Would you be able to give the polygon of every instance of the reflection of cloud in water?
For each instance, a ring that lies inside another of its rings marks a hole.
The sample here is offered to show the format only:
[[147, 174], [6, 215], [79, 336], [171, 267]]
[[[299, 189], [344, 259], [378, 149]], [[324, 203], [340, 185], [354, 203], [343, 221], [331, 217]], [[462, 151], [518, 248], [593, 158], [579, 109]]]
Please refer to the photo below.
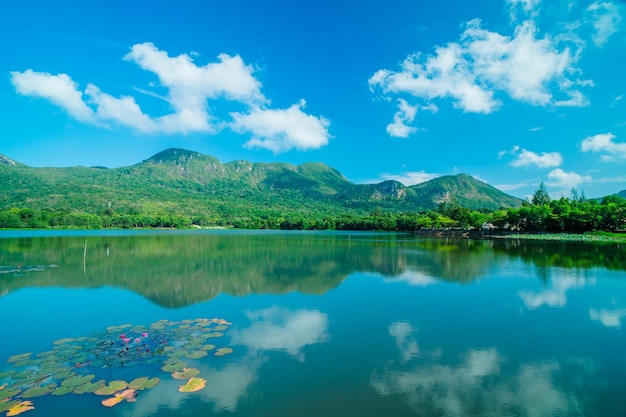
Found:
[[463, 358], [458, 366], [433, 363], [409, 367], [397, 364], [381, 371], [374, 371], [371, 376], [370, 383], [377, 393], [385, 396], [402, 395], [418, 415], [462, 416], [469, 415], [510, 416], [522, 416], [535, 417], [567, 414], [584, 415], [581, 411], [582, 405], [575, 393], [559, 389], [559, 381], [580, 381], [580, 386], [569, 386], [568, 388], [586, 393], [590, 369], [580, 366], [574, 372], [584, 372], [583, 376], [570, 377], [571, 367], [564, 367], [557, 363], [551, 362], [532, 364], [521, 364], [513, 374], [503, 373], [501, 366], [504, 360], [495, 348], [480, 350], [471, 350]]
[[224, 368], [218, 369], [208, 366], [199, 366], [201, 372], [199, 376], [208, 380], [205, 388], [193, 394], [181, 394], [177, 388], [186, 381], [164, 379], [154, 388], [140, 392], [140, 398], [127, 416], [138, 416], [151, 415], [160, 407], [175, 409], [183, 407], [183, 403], [186, 399], [197, 398], [213, 404], [214, 411], [235, 411], [239, 401], [246, 393], [250, 385], [256, 381], [258, 368], [266, 361], [262, 358], [247, 357], [239, 363], [228, 363]]
[[273, 307], [272, 308], [246, 313], [253, 323], [249, 328], [232, 332], [232, 342], [236, 345], [246, 345], [252, 352], [265, 350], [284, 351], [301, 360], [305, 359], [300, 351], [304, 346], [322, 342], [328, 339], [327, 329], [328, 325], [328, 315], [315, 310], [306, 310], [292, 311], [283, 308]]
[[394, 276], [392, 280], [395, 282], [404, 282], [411, 286], [426, 286], [437, 282], [437, 280], [431, 276], [422, 272], [413, 270], [407, 270], [396, 276]]
[[591, 309], [589, 312], [591, 319], [599, 322], [606, 327], [619, 328], [621, 327], [621, 321], [626, 315], [626, 309], [622, 309], [606, 310], [605, 309], [599, 310]]
[[419, 355], [419, 347], [415, 339], [412, 335], [414, 331], [411, 325], [406, 322], [394, 322], [388, 327], [389, 334], [393, 337], [398, 348], [400, 350], [403, 361], [405, 362]]
[[[184, 408], [184, 400], [194, 398], [212, 404], [214, 411], [236, 411], [239, 402], [247, 393], [250, 387], [258, 379], [258, 370], [270, 358], [262, 351], [275, 350], [284, 351], [297, 358], [303, 360], [301, 350], [304, 346], [321, 342], [327, 339], [328, 316], [316, 310], [304, 310], [292, 311], [284, 308], [272, 307], [272, 308], [247, 313], [253, 324], [248, 328], [228, 331], [232, 336], [230, 345], [243, 345], [248, 347], [248, 354], [242, 356], [236, 361], [230, 356], [212, 361], [199, 360], [196, 364], [190, 362], [190, 366], [198, 367], [201, 371], [199, 376], [208, 380], [205, 388], [192, 394], [183, 395], [176, 389], [185, 381], [163, 379], [156, 387], [140, 393], [141, 399], [129, 407], [128, 417], [153, 415], [161, 406], [175, 410]], [[209, 365], [223, 365], [220, 369]]]
[[583, 288], [588, 281], [574, 277], [561, 277], [559, 278], [554, 278], [550, 287], [537, 292], [525, 291], [520, 291], [519, 294], [527, 309], [534, 309], [546, 305], [552, 307], [564, 307], [567, 301], [566, 296], [567, 291], [574, 288]]

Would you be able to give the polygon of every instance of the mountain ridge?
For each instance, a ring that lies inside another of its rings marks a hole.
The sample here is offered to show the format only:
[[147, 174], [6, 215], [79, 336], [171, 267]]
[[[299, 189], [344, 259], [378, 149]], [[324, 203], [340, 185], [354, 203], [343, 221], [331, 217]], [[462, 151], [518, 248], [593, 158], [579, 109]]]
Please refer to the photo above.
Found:
[[444, 176], [419, 184], [408, 186], [393, 180], [370, 184], [354, 184], [336, 169], [321, 162], [308, 162], [298, 165], [281, 162], [253, 162], [239, 160], [223, 163], [213, 156], [179, 148], [169, 148], [133, 165], [104, 169], [100, 167], [34, 168], [3, 157], [14, 163], [0, 164], [0, 177], [7, 186], [0, 193], [0, 207], [69, 208], [96, 212], [106, 205], [115, 206], [178, 208], [193, 212], [209, 211], [222, 215], [235, 207], [240, 211], [251, 206], [277, 212], [299, 210], [329, 212], [352, 212], [367, 213], [379, 208], [396, 212], [430, 210], [445, 202], [476, 210], [493, 210], [502, 207], [518, 207], [522, 201], [466, 174]]

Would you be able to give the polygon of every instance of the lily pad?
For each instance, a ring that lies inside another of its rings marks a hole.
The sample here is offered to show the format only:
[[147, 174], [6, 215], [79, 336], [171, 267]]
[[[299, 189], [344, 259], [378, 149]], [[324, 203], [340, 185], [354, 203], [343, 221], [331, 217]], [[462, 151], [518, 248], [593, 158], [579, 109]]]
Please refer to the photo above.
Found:
[[178, 361], [170, 363], [168, 363], [161, 368], [164, 372], [170, 373], [184, 369], [188, 365], [184, 362], [179, 360]]
[[21, 392], [22, 391], [18, 388], [12, 387], [5, 383], [1, 386], [0, 387], [0, 402], [15, 396]]
[[94, 391], [94, 394], [99, 395], [111, 395], [117, 392], [126, 389], [128, 386], [128, 382], [121, 380], [113, 380], [115, 381], [110, 381], [108, 385], [101, 387]]
[[15, 355], [14, 355], [8, 358], [7, 361], [9, 363], [19, 362], [20, 361], [29, 359], [32, 354], [32, 352], [28, 352], [30, 353], [26, 353]]
[[195, 376], [199, 375], [200, 372], [201, 371], [195, 368], [185, 368], [181, 371], [179, 371], [172, 373], [172, 377], [175, 379], [182, 380], [188, 379]]
[[9, 409], [6, 415], [7, 417], [14, 416], [18, 415], [24, 412], [34, 409], [35, 407], [33, 406], [31, 401], [23, 401], [15, 405]]
[[65, 386], [59, 386], [51, 392], [51, 395], [59, 396], [61, 395], [65, 395], [70, 393], [73, 392], [74, 388], [73, 387]]
[[233, 351], [233, 349], [228, 347], [224, 347], [224, 348], [218, 348], [214, 355], [217, 356], [223, 356], [227, 354], [231, 354]]
[[101, 380], [94, 383], [89, 383], [83, 384], [75, 388], [73, 392], [76, 394], [78, 394], [93, 393], [99, 389], [103, 388], [106, 384], [105, 380]]
[[21, 397], [26, 399], [31, 398], [39, 397], [51, 393], [58, 386], [53, 383], [41, 386], [37, 385], [30, 388], [22, 392]]
[[10, 371], [0, 372], [0, 380], [1, 380], [12, 377], [13, 375], [17, 373], [17, 371], [13, 370], [8, 370]]
[[228, 326], [224, 325], [219, 325], [215, 327], [212, 329], [218, 331], [223, 331], [228, 329]]
[[141, 377], [134, 380], [130, 382], [128, 386], [133, 389], [138, 390], [142, 390], [151, 388], [157, 385], [161, 380], [157, 377], [150, 378], [146, 377]]
[[201, 349], [207, 351], [215, 349], [216, 346], [212, 344], [206, 344], [202, 346], [201, 345]]
[[178, 392], [194, 392], [198, 391], [202, 389], [206, 386], [206, 379], [193, 377], [188, 380], [186, 384], [179, 386]]
[[92, 374], [92, 375], [77, 376], [72, 376], [62, 381], [61, 386], [77, 387], [89, 382], [96, 376]]
[[187, 358], [190, 359], [198, 359], [207, 356], [207, 352], [204, 350], [199, 350], [191, 352], [190, 352], [184, 356]]
[[108, 407], [112, 407], [121, 402], [125, 400], [128, 402], [136, 402], [137, 391], [133, 389], [127, 389], [119, 393], [116, 393], [114, 397], [109, 398], [102, 401], [102, 405]]

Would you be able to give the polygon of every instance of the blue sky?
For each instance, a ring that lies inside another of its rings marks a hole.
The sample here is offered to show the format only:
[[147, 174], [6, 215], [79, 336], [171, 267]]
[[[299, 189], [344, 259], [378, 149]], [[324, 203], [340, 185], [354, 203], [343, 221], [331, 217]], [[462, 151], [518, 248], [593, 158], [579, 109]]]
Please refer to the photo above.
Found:
[[1, 3], [0, 8], [0, 72], [4, 75], [0, 84], [0, 153], [31, 166], [125, 166], [135, 164], [168, 147], [179, 147], [214, 156], [224, 162], [240, 159], [256, 162], [325, 162], [357, 184], [395, 179], [409, 185], [443, 175], [466, 173], [522, 199], [532, 194], [542, 180], [553, 197], [568, 196], [573, 187], [590, 198], [611, 194], [626, 188], [626, 1], [509, 0], [476, 2], [387, 0], [383, 1], [212, 1], [38, 1]]

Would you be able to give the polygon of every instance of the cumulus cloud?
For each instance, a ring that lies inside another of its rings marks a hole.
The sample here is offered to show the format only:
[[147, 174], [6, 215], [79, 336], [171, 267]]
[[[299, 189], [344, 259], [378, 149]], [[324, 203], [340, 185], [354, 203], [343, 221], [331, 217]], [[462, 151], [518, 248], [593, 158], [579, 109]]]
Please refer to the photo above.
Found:
[[[412, 95], [421, 103], [431, 103], [436, 100], [450, 99], [454, 106], [466, 112], [487, 114], [496, 110], [502, 105], [499, 96], [507, 96], [517, 101], [537, 106], [584, 106], [589, 103], [581, 88], [592, 85], [591, 81], [574, 78], [580, 72], [577, 67], [578, 51], [572, 52], [568, 46], [562, 46], [560, 40], [549, 35], [541, 37], [533, 20], [527, 20], [516, 26], [512, 35], [508, 36], [482, 28], [480, 19], [468, 21], [459, 41], [436, 47], [434, 54], [416, 53], [409, 55], [403, 62], [399, 70], [382, 69], [374, 73], [369, 80], [370, 90], [380, 89], [385, 96], [404, 94]], [[511, 5], [529, 11], [534, 10], [538, 2], [533, 0], [510, 1]]]
[[403, 99], [398, 99], [398, 110], [393, 118], [393, 122], [387, 126], [386, 130], [390, 136], [395, 137], [405, 138], [417, 130], [415, 127], [408, 126], [407, 123], [412, 123], [417, 113], [417, 106], [410, 106], [407, 101]]
[[[171, 113], [156, 117], [144, 113], [134, 97], [124, 96], [117, 98], [102, 91], [95, 85], [89, 83], [83, 93], [67, 74], [56, 75], [30, 70], [11, 73], [13, 85], [20, 94], [44, 98], [61, 107], [79, 121], [104, 126], [111, 122], [132, 128], [144, 133], [186, 134], [192, 132], [216, 133], [225, 126], [231, 126], [235, 131], [254, 135], [246, 146], [266, 148], [279, 153], [293, 148], [303, 150], [319, 148], [327, 144], [330, 137], [328, 132], [329, 120], [304, 113], [304, 99], [286, 109], [272, 109], [267, 107], [270, 103], [261, 91], [261, 83], [254, 75], [254, 68], [244, 62], [239, 55], [219, 54], [216, 61], [202, 66], [195, 63], [190, 55], [184, 54], [172, 57], [149, 42], [134, 45], [124, 59], [137, 65], [142, 69], [154, 73], [158, 78], [158, 83], [152, 83], [150, 87], [164, 87], [168, 92], [163, 96], [148, 90], [136, 88], [140, 92], [163, 99], [170, 105]], [[224, 100], [247, 110], [230, 114], [234, 121], [220, 120], [209, 111], [210, 100]]]
[[97, 108], [96, 115], [99, 119], [113, 121], [136, 129], [142, 132], [153, 132], [157, 130], [157, 125], [149, 116], [143, 113], [133, 97], [128, 96], [117, 98], [103, 92], [93, 84], [89, 84], [85, 91]]
[[592, 37], [592, 40], [596, 46], [602, 46], [608, 41], [609, 37], [618, 31], [618, 26], [622, 19], [617, 5], [610, 2], [596, 1], [590, 5], [587, 9], [588, 14], [595, 31]]
[[36, 72], [29, 69], [23, 72], [19, 72], [15, 71], [11, 72], [11, 81], [19, 94], [44, 98], [67, 111], [73, 117], [83, 122], [96, 123], [96, 118], [92, 109], [85, 104], [82, 92], [78, 90], [78, 85], [66, 74], [61, 74], [55, 75], [48, 73]]
[[539, 168], [555, 167], [560, 165], [562, 161], [562, 157], [560, 153], [556, 152], [544, 152], [540, 155], [534, 152], [523, 149], [522, 148], [517, 154], [516, 159], [511, 164], [512, 166], [517, 167], [532, 165], [534, 165]]
[[[479, 113], [491, 113], [500, 106], [500, 101], [495, 97], [497, 93], [505, 94], [515, 100], [537, 106], [556, 105], [586, 105], [586, 100], [579, 88], [586, 83], [570, 77], [577, 72], [576, 63], [577, 57], [567, 47], [559, 48], [558, 42], [549, 36], [539, 37], [537, 29], [532, 21], [526, 21], [517, 26], [512, 36], [507, 36], [481, 28], [479, 18], [468, 22], [459, 42], [453, 42], [436, 48], [433, 55], [418, 53], [410, 55], [404, 60], [399, 71], [384, 69], [377, 71], [369, 80], [370, 89], [379, 88], [385, 95], [408, 94], [427, 103], [437, 99], [452, 99], [455, 106], [466, 112]], [[560, 93], [557, 98], [554, 92]]]
[[599, 134], [585, 138], [582, 142], [581, 147], [582, 151], [585, 152], [604, 153], [605, 159], [611, 159], [605, 157], [614, 157], [620, 159], [626, 159], [626, 143], [618, 143], [613, 141], [617, 137], [611, 133], [607, 133], [605, 134]]
[[592, 180], [591, 176], [587, 175], [581, 175], [577, 173], [573, 172], [566, 172], [559, 168], [558, 168], [551, 171], [548, 175], [548, 180], [547, 185], [554, 187], [558, 187], [567, 192], [573, 188], [577, 188], [580, 184], [585, 183], [591, 182]]
[[330, 137], [327, 128], [330, 122], [322, 117], [318, 117], [307, 114], [302, 111], [305, 105], [304, 99], [298, 103], [286, 109], [265, 109], [258, 107], [254, 108], [248, 113], [232, 113], [233, 121], [231, 128], [238, 132], [250, 132], [254, 137], [244, 145], [251, 148], [255, 147], [268, 149], [275, 153], [280, 153], [294, 148], [299, 150], [316, 149], [326, 145]]

